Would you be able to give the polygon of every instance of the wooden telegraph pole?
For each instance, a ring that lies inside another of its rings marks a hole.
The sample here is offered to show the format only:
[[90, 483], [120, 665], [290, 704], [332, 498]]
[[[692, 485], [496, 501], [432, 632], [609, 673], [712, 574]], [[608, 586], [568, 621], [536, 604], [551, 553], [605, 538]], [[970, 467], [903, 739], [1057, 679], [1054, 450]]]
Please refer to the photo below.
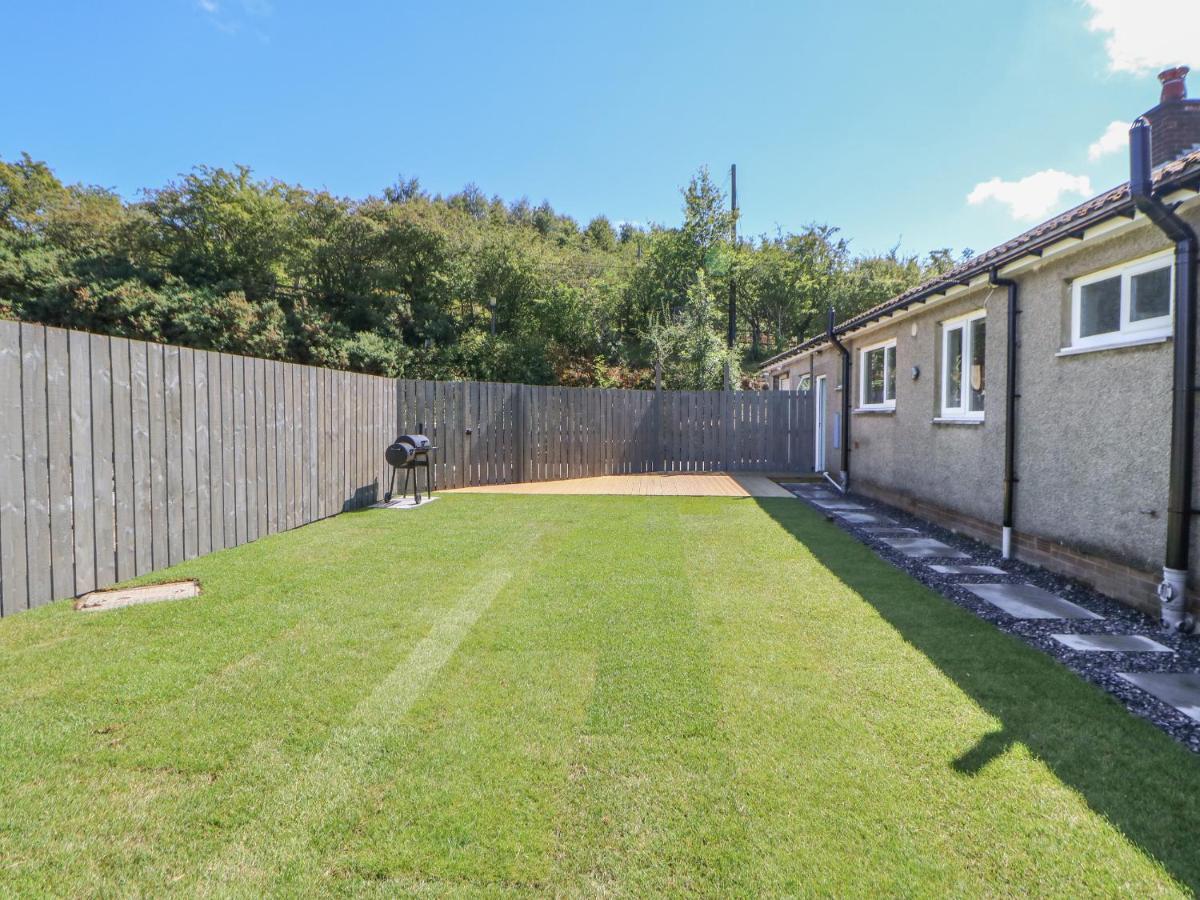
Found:
[[[736, 340], [736, 288], [734, 272], [731, 264], [729, 288], [727, 337], [727, 348], [731, 356]], [[737, 241], [737, 205], [736, 164], [731, 164], [730, 170], [731, 184], [732, 240], [734, 252], [736, 253]], [[731, 371], [731, 362], [727, 360], [725, 367], [724, 390], [732, 390]]]

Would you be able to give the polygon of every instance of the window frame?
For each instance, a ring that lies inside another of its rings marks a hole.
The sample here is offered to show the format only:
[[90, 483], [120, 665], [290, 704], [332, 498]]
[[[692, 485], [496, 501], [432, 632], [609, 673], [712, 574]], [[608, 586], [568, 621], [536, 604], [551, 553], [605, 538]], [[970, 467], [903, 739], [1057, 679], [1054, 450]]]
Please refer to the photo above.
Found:
[[[895, 337], [861, 348], [859, 352], [859, 403], [858, 408], [862, 410], [893, 410], [897, 407], [895, 395], [896, 385], [895, 371], [892, 372], [892, 397], [887, 397], [887, 391], [889, 382], [888, 349], [892, 349], [892, 368], [896, 366], [896, 352], [897, 340]], [[884, 396], [882, 402], [874, 403], [867, 402], [868, 370], [866, 359], [868, 354], [879, 350], [883, 350], [884, 366]]]
[[[1172, 250], [1166, 250], [1081, 276], [1072, 281], [1070, 344], [1071, 348], [1083, 348], [1115, 346], [1156, 337], [1168, 337], [1172, 332], [1176, 298], [1175, 269]], [[1120, 277], [1120, 323], [1117, 330], [1089, 336], [1081, 336], [1082, 310], [1082, 289], [1087, 286], [1110, 279]], [[1132, 321], [1132, 279], [1137, 276], [1164, 268], [1169, 270], [1168, 312], [1164, 315], [1138, 321]]]
[[[986, 400], [984, 410], [970, 410], [970, 390], [971, 338], [975, 321], [986, 321], [987, 309], [978, 309], [966, 314], [942, 321], [941, 328], [939, 399], [940, 418], [967, 421], [983, 421], [986, 413]], [[962, 334], [959, 405], [955, 407], [947, 406], [950, 378], [950, 334], [961, 330]], [[986, 373], [987, 359], [985, 334], [984, 356], [985, 392], [986, 398]]]

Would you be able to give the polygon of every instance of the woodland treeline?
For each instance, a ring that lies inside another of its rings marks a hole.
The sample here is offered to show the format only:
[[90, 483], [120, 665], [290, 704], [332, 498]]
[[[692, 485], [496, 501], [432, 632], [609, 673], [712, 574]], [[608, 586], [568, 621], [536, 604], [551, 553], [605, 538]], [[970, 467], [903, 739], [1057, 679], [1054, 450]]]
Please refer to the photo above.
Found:
[[[958, 261], [945, 249], [921, 257], [898, 253], [856, 257], [836, 227], [814, 224], [799, 232], [731, 241], [732, 219], [724, 193], [703, 168], [682, 191], [681, 222], [639, 229], [598, 216], [583, 226], [548, 205], [489, 198], [473, 185], [452, 196], [431, 196], [414, 180], [403, 180], [361, 201], [254, 176], [249, 169], [200, 168], [131, 202], [102, 187], [64, 184], [44, 162], [0, 160], [0, 316], [117, 335], [393, 376], [648, 388], [658, 359], [667, 388], [720, 388], [727, 360], [735, 373], [752, 372], [756, 362], [822, 329], [829, 304], [844, 318], [887, 298]], [[733, 355], [725, 351], [729, 279], [737, 282], [739, 339]]]

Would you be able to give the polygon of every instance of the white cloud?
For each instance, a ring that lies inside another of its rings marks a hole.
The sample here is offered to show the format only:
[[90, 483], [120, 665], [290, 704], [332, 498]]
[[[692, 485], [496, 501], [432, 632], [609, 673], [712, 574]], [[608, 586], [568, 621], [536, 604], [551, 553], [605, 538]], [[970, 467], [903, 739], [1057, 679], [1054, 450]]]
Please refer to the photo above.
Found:
[[230, 35], [239, 35], [247, 26], [262, 43], [270, 43], [270, 37], [265, 31], [254, 26], [251, 20], [266, 20], [274, 13], [271, 0], [208, 0], [196, 0], [196, 5], [205, 15], [208, 22], [217, 29]]
[[1106, 33], [1105, 45], [1111, 71], [1140, 74], [1179, 64], [1195, 62], [1200, 54], [1200, 4], [1194, 0], [1084, 0], [1091, 13], [1087, 26], [1091, 32]]
[[993, 200], [1008, 206], [1011, 215], [1017, 219], [1035, 219], [1043, 217], [1060, 207], [1063, 195], [1078, 194], [1085, 198], [1093, 194], [1089, 178], [1084, 175], [1074, 175], [1053, 169], [1046, 169], [1016, 181], [1005, 181], [996, 177], [976, 185], [966, 198], [969, 205], [978, 205]]
[[1089, 145], [1088, 152], [1088, 159], [1094, 162], [1105, 156], [1122, 151], [1128, 146], [1128, 135], [1131, 123], [1118, 120], [1110, 123], [1102, 135], [1096, 141]]

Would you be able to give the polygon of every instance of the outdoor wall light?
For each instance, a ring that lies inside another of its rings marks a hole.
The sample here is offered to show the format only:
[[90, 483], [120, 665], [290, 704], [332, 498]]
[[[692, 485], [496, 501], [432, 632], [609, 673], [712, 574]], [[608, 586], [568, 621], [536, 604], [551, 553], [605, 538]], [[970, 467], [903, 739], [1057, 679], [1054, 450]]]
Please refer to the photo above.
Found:
[[920, 375], [920, 370], [919, 366], [913, 365], [911, 371], [911, 376], [914, 381], [918, 379]]

